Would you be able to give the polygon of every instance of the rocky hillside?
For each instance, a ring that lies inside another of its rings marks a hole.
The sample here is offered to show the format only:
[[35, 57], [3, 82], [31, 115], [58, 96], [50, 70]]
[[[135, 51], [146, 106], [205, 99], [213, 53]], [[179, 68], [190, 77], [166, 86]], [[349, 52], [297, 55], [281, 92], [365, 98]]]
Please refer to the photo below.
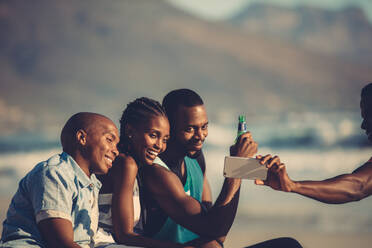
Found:
[[[117, 121], [124, 106], [136, 97], [149, 96], [159, 100], [171, 89], [186, 87], [197, 90], [205, 99], [211, 119], [218, 121], [226, 117], [225, 112], [234, 114], [244, 112], [258, 118], [263, 115], [307, 111], [357, 110], [360, 87], [372, 79], [371, 64], [362, 60], [356, 63], [347, 58], [324, 52], [320, 49], [310, 49], [298, 43], [259, 32], [255, 33], [247, 32], [239, 26], [224, 22], [208, 22], [189, 15], [161, 1], [144, 0], [130, 1], [48, 1], [44, 0], [30, 1], [0, 1], [0, 134], [7, 135], [23, 131], [48, 130], [57, 133], [68, 116], [79, 111], [91, 111], [105, 113]], [[316, 18], [315, 22], [322, 22], [323, 18]], [[283, 25], [283, 32], [289, 32]]]

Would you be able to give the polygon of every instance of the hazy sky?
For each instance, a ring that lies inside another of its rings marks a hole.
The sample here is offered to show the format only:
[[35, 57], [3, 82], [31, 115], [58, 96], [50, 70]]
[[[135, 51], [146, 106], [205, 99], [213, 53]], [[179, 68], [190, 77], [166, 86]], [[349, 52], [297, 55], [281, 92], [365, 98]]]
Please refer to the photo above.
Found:
[[[0, 146], [2, 136], [26, 132], [39, 134], [47, 129], [54, 135], [69, 115], [79, 111], [90, 111], [103, 113], [117, 120], [125, 104], [139, 96], [148, 96], [160, 100], [167, 91], [178, 88], [192, 88], [201, 94], [210, 104], [210, 116], [221, 122], [236, 119], [229, 117], [241, 111], [242, 106], [250, 106], [260, 101], [271, 102], [259, 108], [247, 108], [248, 114], [265, 117], [271, 113], [335, 110], [340, 111], [358, 111], [359, 91], [364, 82], [372, 78], [370, 66], [349, 62], [350, 57], [339, 59], [348, 50], [369, 55], [372, 36], [362, 43], [357, 32], [349, 32], [349, 27], [336, 27], [336, 35], [318, 36], [310, 41], [321, 46], [310, 50], [288, 41], [268, 40], [260, 35], [246, 35], [243, 29], [227, 27], [218, 22], [210, 24], [185, 15], [167, 6], [163, 1], [148, 0], [149, 4], [133, 3], [137, 1], [126, 0], [108, 4], [98, 1], [94, 4], [84, 1], [79, 4], [62, 1], [46, 1], [20, 8], [16, 1], [4, 1], [0, 17], [4, 19], [4, 28], [0, 28], [0, 37], [4, 37], [0, 45], [0, 70], [2, 77], [0, 84]], [[252, 1], [242, 0], [167, 0], [184, 4], [206, 16], [223, 18], [242, 9]], [[354, 0], [364, 4], [368, 1]], [[279, 22], [275, 17], [273, 24]], [[340, 3], [347, 0], [336, 0]]]
[[216, 19], [222, 19], [229, 16], [233, 14], [243, 7], [251, 3], [257, 2], [266, 3], [273, 3], [282, 5], [286, 6], [307, 5], [316, 6], [328, 9], [337, 9], [352, 5], [353, 6], [358, 6], [364, 9], [365, 13], [367, 14], [370, 21], [372, 21], [372, 0], [228, 0], [230, 1], [222, 0], [202, 0], [204, 1], [196, 0], [167, 0], [175, 5], [180, 7], [195, 14], [211, 20]]

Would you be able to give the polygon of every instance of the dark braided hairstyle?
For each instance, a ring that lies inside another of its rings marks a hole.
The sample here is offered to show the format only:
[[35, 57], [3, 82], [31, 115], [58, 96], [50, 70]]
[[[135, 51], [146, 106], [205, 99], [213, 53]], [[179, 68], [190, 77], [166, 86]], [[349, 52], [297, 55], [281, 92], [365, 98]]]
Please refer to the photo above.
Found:
[[126, 129], [127, 125], [132, 125], [130, 126], [135, 127], [141, 123], [148, 121], [155, 116], [162, 116], [167, 117], [166, 113], [160, 103], [152, 99], [144, 97], [136, 99], [128, 104], [126, 108], [123, 112], [122, 116], [120, 120], [120, 141], [118, 145], [119, 152], [127, 154], [129, 152], [130, 140], [127, 133], [126, 134]]

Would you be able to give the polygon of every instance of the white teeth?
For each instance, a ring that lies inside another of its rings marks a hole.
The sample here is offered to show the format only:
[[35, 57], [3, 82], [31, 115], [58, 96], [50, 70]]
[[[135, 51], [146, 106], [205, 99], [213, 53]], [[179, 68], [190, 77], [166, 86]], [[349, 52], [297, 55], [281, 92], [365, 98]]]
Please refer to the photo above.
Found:
[[152, 155], [157, 156], [159, 154], [155, 152], [149, 150], [148, 152]]
[[112, 163], [112, 160], [109, 158], [105, 158], [111, 163]]

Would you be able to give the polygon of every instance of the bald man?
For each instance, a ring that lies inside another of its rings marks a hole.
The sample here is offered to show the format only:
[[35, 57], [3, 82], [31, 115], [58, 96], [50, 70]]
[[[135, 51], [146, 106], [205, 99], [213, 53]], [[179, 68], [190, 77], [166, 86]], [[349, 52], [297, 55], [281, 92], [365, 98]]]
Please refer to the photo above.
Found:
[[45, 161], [38, 164], [20, 181], [18, 189], [12, 200], [7, 213], [7, 217], [3, 224], [2, 242], [1, 247], [93, 247], [93, 237], [97, 229], [98, 215], [97, 197], [101, 185], [94, 174], [103, 174], [107, 173], [118, 153], [116, 146], [119, 140], [118, 130], [114, 123], [105, 116], [93, 113], [77, 113], [68, 120], [61, 133], [62, 153], [54, 156]]

